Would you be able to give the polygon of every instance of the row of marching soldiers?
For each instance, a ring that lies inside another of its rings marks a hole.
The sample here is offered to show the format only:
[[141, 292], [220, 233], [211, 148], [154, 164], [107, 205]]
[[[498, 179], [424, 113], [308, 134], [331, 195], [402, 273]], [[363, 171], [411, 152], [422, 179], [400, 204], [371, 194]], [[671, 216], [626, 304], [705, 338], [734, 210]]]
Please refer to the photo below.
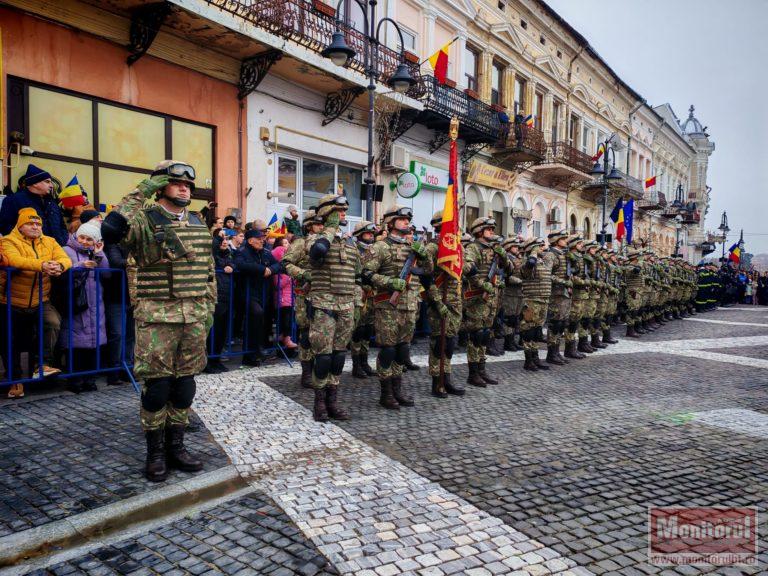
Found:
[[[564, 231], [548, 235], [548, 247], [541, 238], [498, 237], [493, 218], [476, 218], [464, 239], [464, 262], [461, 282], [438, 267], [437, 258], [442, 212], [433, 215], [434, 238], [428, 243], [414, 237], [411, 208], [396, 205], [385, 210], [380, 227], [366, 221], [358, 222], [350, 238], [343, 233], [348, 205], [345, 196], [331, 194], [322, 197], [303, 219], [304, 237], [294, 241], [282, 260], [286, 271], [295, 281], [295, 312], [299, 337], [302, 387], [314, 389], [314, 418], [318, 421], [349, 418], [339, 401], [338, 390], [349, 347], [352, 355], [354, 377], [377, 376], [380, 384], [380, 406], [391, 410], [415, 405], [403, 386], [403, 372], [411, 366], [410, 347], [423, 301], [426, 305], [430, 328], [429, 369], [434, 397], [463, 396], [466, 389], [451, 377], [451, 362], [461, 332], [466, 333], [469, 386], [484, 387], [499, 383], [486, 371], [486, 352], [494, 337], [504, 338], [504, 350], [525, 350], [525, 370], [548, 370], [550, 365], [563, 365], [616, 342], [610, 331], [622, 315], [627, 324], [627, 337], [636, 337], [682, 315], [692, 313], [696, 287], [696, 272], [680, 260], [658, 259], [650, 251], [630, 249], [625, 257]], [[374, 370], [368, 360], [370, 342], [374, 337], [378, 350]], [[547, 324], [545, 362], [539, 357], [539, 343]]]

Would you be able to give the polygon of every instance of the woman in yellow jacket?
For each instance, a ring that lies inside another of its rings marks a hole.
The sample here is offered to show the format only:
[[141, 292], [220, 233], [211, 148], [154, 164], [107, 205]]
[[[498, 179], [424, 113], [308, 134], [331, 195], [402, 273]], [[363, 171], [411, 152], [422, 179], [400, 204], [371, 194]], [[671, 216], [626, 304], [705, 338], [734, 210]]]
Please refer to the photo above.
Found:
[[[0, 239], [0, 265], [18, 269], [10, 274], [11, 338], [19, 345], [24, 339], [24, 333], [38, 325], [36, 318], [42, 303], [44, 351], [43, 375], [48, 376], [58, 373], [57, 369], [50, 367], [54, 345], [57, 341], [62, 318], [49, 300], [51, 277], [59, 276], [71, 267], [71, 261], [55, 239], [42, 235], [42, 220], [34, 208], [23, 208], [19, 213], [16, 226], [8, 235]], [[1, 317], [0, 351], [9, 379], [15, 379], [20, 374], [18, 356], [21, 347], [17, 344], [13, 359], [7, 357], [8, 336], [7, 315], [6, 311], [0, 311]], [[7, 306], [7, 292], [6, 283], [10, 272], [4, 271], [0, 274], [0, 303]], [[12, 398], [24, 397], [23, 385], [17, 384], [11, 387], [8, 396]], [[42, 302], [39, 296], [42, 282]]]

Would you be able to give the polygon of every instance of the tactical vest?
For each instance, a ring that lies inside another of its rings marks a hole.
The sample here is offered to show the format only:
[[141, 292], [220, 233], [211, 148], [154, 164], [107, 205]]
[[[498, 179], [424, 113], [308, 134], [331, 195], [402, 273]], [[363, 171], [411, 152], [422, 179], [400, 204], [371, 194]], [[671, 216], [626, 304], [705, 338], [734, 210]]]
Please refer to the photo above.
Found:
[[628, 290], [639, 291], [643, 289], [645, 285], [645, 278], [642, 267], [638, 264], [629, 264], [625, 269], [626, 286]]
[[477, 261], [476, 265], [478, 272], [478, 277], [482, 278], [483, 281], [487, 280], [488, 274], [490, 270], [495, 254], [492, 247], [476, 240], [472, 244], [476, 247], [480, 257]]
[[312, 266], [312, 282], [311, 289], [312, 293], [343, 296], [354, 296], [356, 284], [356, 264], [359, 260], [359, 255], [355, 246], [335, 236], [322, 264]]
[[570, 263], [566, 255], [565, 251], [555, 247], [552, 247], [548, 250], [554, 255], [553, 272], [552, 270], [553, 277], [565, 280], [569, 280], [572, 274]]
[[207, 296], [208, 285], [212, 280], [209, 269], [211, 256], [211, 237], [208, 227], [194, 214], [189, 214], [188, 220], [171, 220], [155, 206], [144, 210], [149, 225], [155, 237], [147, 240], [149, 244], [144, 247], [144, 262], [140, 262], [136, 274], [136, 297], [140, 299], [166, 300]]
[[528, 257], [524, 255], [523, 258], [523, 296], [524, 300], [531, 300], [548, 301], [551, 295], [552, 285], [552, 271], [554, 255], [546, 252], [538, 256], [536, 264], [532, 270], [526, 263]]

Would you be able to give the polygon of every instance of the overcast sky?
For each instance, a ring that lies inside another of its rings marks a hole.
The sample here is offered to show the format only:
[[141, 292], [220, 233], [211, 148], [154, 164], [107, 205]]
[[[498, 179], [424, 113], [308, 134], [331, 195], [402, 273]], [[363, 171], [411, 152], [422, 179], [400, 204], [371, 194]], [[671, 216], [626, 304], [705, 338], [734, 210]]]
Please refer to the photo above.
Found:
[[717, 146], [709, 163], [708, 184], [714, 189], [705, 225], [709, 231], [718, 228], [723, 210], [727, 211], [731, 232], [728, 239], [735, 241], [743, 227], [746, 251], [755, 253], [768, 252], [768, 104], [768, 0], [544, 0], [582, 34], [617, 74], [653, 106], [669, 102], [681, 120], [687, 118], [689, 105], [694, 104], [696, 114]]

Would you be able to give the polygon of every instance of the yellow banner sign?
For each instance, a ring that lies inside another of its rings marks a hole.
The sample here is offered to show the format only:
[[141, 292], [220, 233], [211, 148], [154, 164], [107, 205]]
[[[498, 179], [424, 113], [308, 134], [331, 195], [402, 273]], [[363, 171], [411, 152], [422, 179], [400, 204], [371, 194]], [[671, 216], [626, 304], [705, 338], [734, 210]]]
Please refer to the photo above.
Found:
[[469, 168], [469, 172], [466, 181], [469, 183], [475, 183], [493, 188], [504, 190], [509, 190], [514, 184], [517, 177], [517, 173], [476, 160], [471, 160]]

